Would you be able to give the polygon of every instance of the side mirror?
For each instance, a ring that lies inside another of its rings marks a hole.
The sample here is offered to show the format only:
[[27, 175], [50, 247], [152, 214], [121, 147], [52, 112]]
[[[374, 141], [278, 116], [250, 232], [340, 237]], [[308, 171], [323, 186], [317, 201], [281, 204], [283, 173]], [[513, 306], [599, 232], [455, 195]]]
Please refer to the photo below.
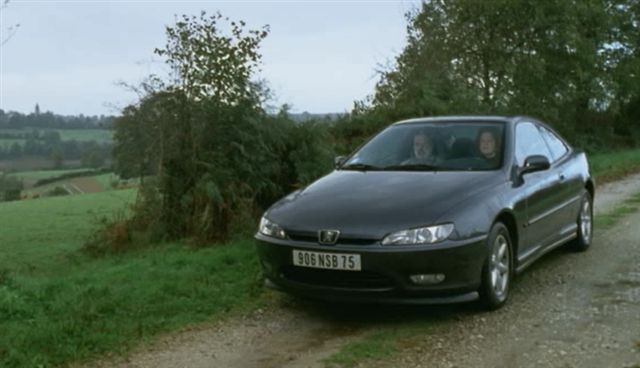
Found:
[[337, 169], [341, 167], [345, 162], [347, 157], [345, 156], [336, 156], [334, 160], [334, 168]]
[[549, 169], [550, 163], [547, 157], [542, 155], [533, 155], [529, 156], [525, 159], [524, 166], [519, 169], [519, 175], [521, 176], [525, 174]]

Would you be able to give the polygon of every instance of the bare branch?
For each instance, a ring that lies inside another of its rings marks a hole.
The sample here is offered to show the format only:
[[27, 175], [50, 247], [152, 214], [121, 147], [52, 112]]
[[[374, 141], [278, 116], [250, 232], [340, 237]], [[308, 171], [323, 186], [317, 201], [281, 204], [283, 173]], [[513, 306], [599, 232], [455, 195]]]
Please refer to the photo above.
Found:
[[[4, 45], [16, 34], [17, 30], [20, 26], [20, 24], [15, 24], [14, 26], [10, 26], [6, 31], [7, 35], [5, 38], [0, 41], [0, 47]], [[6, 0], [7, 2], [9, 1], [7, 0]]]
[[[4, 38], [0, 40], [0, 47], [6, 44], [15, 34], [20, 26], [20, 24], [16, 24], [7, 28], [6, 33], [7, 34]], [[10, 0], [3, 0], [2, 5], [1, 4], [0, 9], [6, 9]]]

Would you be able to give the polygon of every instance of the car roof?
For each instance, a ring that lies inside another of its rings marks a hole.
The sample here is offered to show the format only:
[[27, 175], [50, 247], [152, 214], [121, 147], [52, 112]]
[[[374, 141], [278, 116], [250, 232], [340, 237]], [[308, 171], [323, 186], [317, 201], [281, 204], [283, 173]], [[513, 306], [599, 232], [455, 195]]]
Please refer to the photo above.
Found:
[[396, 122], [391, 125], [398, 125], [418, 123], [436, 123], [443, 122], [441, 123], [458, 122], [496, 122], [496, 121], [508, 123], [513, 123], [520, 119], [526, 119], [536, 121], [538, 120], [523, 116], [514, 116], [470, 115], [461, 115], [457, 116], [446, 116], [424, 117], [408, 119]]

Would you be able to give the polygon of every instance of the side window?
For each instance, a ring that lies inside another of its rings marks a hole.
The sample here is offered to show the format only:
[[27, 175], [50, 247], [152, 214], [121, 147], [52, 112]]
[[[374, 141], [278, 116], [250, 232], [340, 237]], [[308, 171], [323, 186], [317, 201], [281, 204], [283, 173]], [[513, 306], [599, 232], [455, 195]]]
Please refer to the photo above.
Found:
[[548, 145], [552, 155], [554, 161], [565, 155], [568, 151], [568, 148], [566, 146], [553, 132], [546, 128], [541, 126], [540, 129], [542, 133], [544, 139]]
[[540, 132], [534, 124], [524, 122], [526, 123], [520, 123], [516, 126], [515, 147], [515, 155], [518, 166], [523, 166], [526, 157], [533, 155], [544, 155], [551, 161], [551, 155], [547, 146]]

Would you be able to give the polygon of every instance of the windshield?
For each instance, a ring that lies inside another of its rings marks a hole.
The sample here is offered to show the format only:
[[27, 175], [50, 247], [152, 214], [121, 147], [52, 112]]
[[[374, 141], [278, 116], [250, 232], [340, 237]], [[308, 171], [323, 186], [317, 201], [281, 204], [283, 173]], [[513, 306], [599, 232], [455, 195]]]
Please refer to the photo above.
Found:
[[400, 124], [389, 127], [376, 136], [355, 153], [351, 157], [341, 168], [347, 170], [397, 170], [401, 171], [474, 170], [498, 170], [502, 165], [504, 134], [504, 123], [498, 122], [469, 122], [433, 122]]

